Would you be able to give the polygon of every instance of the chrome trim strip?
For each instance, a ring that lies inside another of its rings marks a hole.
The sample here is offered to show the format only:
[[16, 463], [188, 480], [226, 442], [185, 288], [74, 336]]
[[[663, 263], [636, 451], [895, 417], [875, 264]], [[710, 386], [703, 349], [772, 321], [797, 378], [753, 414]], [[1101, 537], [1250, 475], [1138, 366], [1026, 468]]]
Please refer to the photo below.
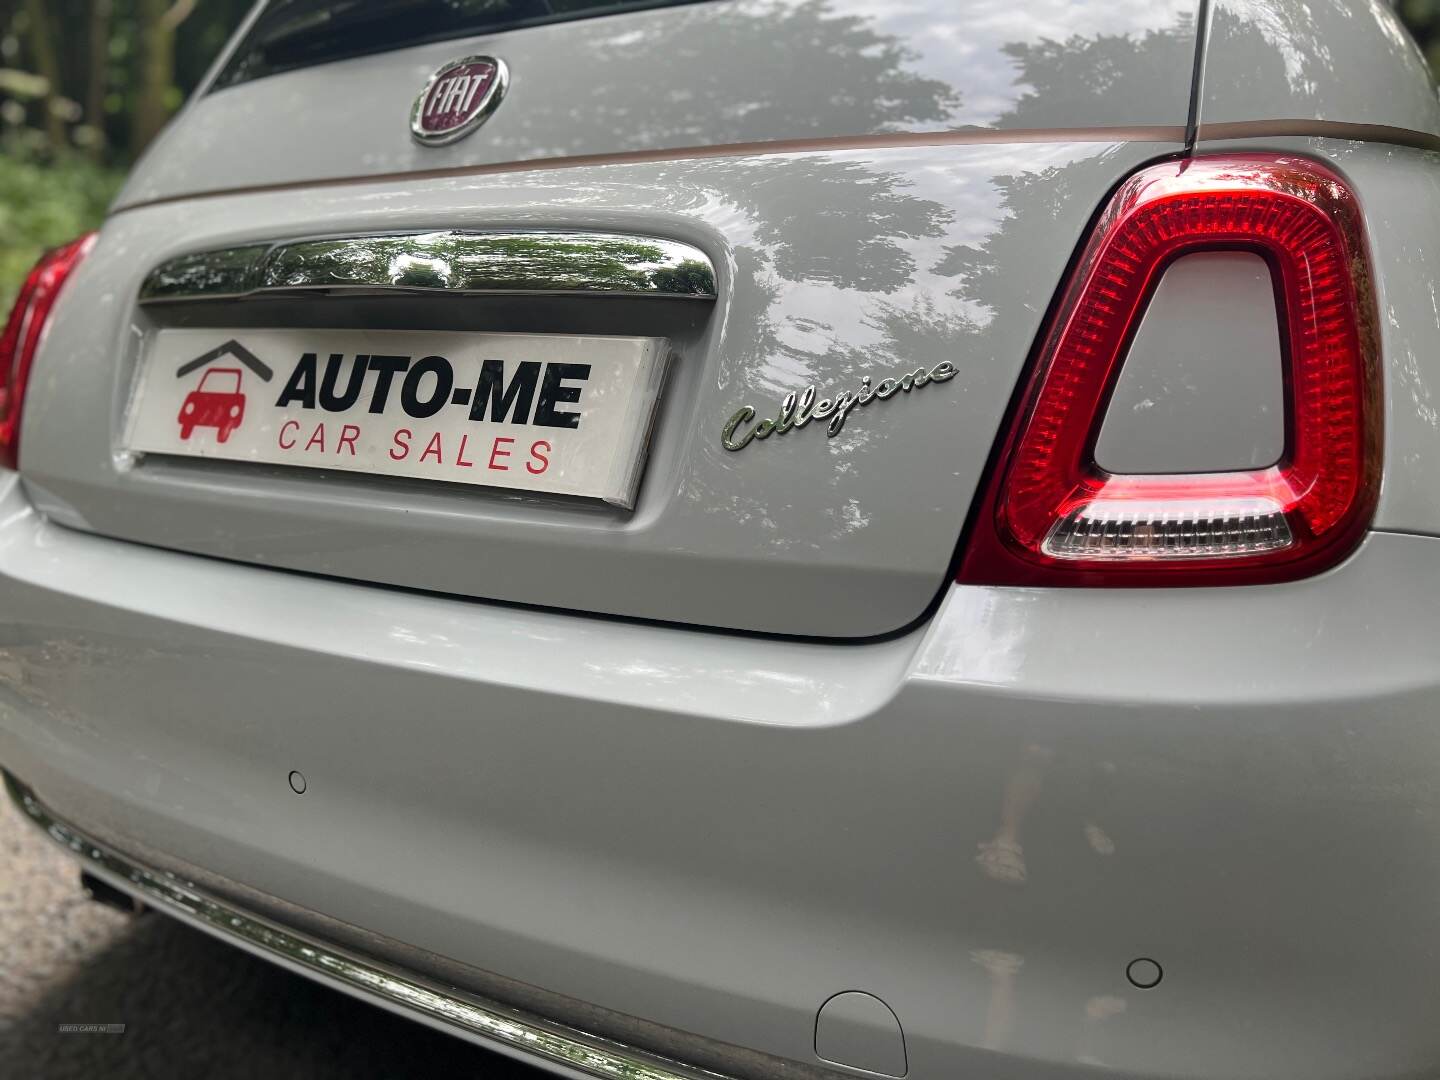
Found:
[[299, 291], [353, 292], [396, 291], [429, 294], [625, 295], [712, 301], [716, 296], [715, 271], [707, 255], [691, 245], [663, 238], [596, 232], [536, 231], [502, 232], [455, 231], [307, 239], [199, 252], [172, 258], [150, 272], [140, 290], [141, 303], [226, 300]]
[[322, 982], [338, 984], [362, 996], [526, 1056], [573, 1069], [596, 1080], [726, 1080], [718, 1074], [649, 1055], [573, 1029], [564, 1029], [420, 980], [284, 928], [212, 896], [183, 879], [146, 866], [103, 845], [53, 814], [30, 789], [8, 773], [3, 773], [6, 790], [25, 817], [102, 878], [117, 879], [130, 894], [158, 910], [181, 918], [216, 936], [270, 956]]

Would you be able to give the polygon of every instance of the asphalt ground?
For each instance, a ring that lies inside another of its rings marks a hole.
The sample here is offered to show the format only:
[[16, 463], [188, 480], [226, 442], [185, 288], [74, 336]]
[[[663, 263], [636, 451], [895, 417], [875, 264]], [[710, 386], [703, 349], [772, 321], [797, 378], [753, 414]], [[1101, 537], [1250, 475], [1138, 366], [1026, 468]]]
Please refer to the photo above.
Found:
[[[281, 970], [162, 915], [129, 916], [89, 900], [81, 890], [77, 865], [42, 835], [0, 793], [0, 1076], [10, 1080], [114, 1080], [184, 1078], [270, 1080], [343, 1078], [480, 1077], [489, 1080], [540, 1080], [547, 1075]], [[66, 1034], [59, 1030], [63, 1024], [124, 1024], [121, 1034]]]

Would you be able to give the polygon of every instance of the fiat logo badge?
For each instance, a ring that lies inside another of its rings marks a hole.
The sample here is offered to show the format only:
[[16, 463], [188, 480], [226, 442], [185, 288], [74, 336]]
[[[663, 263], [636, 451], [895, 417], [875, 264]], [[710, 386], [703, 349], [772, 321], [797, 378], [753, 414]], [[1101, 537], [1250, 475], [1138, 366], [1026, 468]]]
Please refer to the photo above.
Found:
[[427, 146], [439, 146], [455, 142], [478, 128], [498, 106], [508, 86], [508, 69], [502, 60], [488, 56], [470, 56], [445, 64], [433, 74], [416, 100], [411, 113], [411, 131], [416, 140]]

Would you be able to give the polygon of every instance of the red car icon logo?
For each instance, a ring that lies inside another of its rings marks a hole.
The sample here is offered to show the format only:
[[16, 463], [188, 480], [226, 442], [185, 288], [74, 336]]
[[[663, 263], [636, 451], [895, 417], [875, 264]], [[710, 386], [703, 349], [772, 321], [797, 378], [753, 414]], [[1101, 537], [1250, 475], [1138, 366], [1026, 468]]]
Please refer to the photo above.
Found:
[[208, 427], [216, 429], [218, 442], [224, 443], [243, 420], [246, 398], [241, 392], [242, 372], [237, 368], [213, 368], [205, 372], [199, 385], [186, 396], [178, 418], [182, 440], [189, 440], [196, 427]]

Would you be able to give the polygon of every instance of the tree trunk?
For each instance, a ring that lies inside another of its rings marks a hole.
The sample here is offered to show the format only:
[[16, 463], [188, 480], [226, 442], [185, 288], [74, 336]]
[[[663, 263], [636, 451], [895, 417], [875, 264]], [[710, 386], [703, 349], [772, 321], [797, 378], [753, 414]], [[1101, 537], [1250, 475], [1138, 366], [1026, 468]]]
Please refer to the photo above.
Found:
[[139, 67], [135, 91], [135, 106], [132, 119], [131, 148], [134, 155], [138, 155], [160, 131], [168, 118], [165, 96], [173, 82], [174, 64], [174, 32], [165, 17], [170, 5], [168, 0], [139, 0], [137, 7], [140, 34]]
[[139, 0], [137, 7], [140, 25], [140, 69], [137, 84], [136, 106], [131, 135], [132, 150], [137, 154], [158, 134], [171, 114], [167, 99], [174, 83], [176, 28], [195, 10], [197, 0]]
[[46, 0], [26, 0], [25, 8], [28, 22], [31, 49], [37, 71], [48, 83], [46, 96], [43, 102], [45, 128], [52, 150], [59, 152], [67, 144], [64, 120], [55, 106], [61, 91], [59, 58], [54, 46]]
[[109, 47], [112, 7], [112, 0], [92, 0], [89, 34], [89, 77], [86, 89], [85, 121], [96, 133], [90, 147], [91, 155], [97, 159], [103, 155], [106, 142], [106, 121], [105, 100], [108, 87]]

